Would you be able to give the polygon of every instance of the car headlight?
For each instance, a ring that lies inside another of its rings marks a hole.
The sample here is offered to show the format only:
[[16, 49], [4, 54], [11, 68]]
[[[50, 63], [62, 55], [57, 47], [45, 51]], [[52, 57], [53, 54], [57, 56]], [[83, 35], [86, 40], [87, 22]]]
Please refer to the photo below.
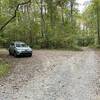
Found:
[[32, 52], [32, 49], [30, 49], [28, 50]]
[[32, 49], [30, 48], [26, 50], [32, 52]]
[[22, 52], [22, 50], [20, 49], [15, 50], [18, 52]]

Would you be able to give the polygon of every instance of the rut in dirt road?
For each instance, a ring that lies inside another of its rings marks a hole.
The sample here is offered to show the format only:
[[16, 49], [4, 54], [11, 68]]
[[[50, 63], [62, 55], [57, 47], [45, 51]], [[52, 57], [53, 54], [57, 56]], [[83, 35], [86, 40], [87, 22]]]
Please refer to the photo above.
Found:
[[[34, 62], [34, 57], [28, 59], [27, 64], [23, 65], [24, 60], [23, 58], [15, 68], [16, 69], [16, 73], [13, 73], [4, 82], [5, 84], [2, 86], [0, 86], [0, 100], [100, 100], [99, 93], [99, 88], [100, 84], [99, 79], [99, 68], [100, 64], [98, 60], [99, 58], [95, 51], [90, 50], [88, 51], [79, 52], [59, 51], [43, 51], [39, 50], [41, 51], [35, 51], [33, 52], [34, 56], [38, 58], [38, 61], [41, 63]], [[13, 82], [11, 82], [8, 80], [12, 80], [13, 78]], [[13, 74], [13, 76], [16, 75], [16, 77], [11, 77]], [[27, 77], [27, 75], [32, 75], [29, 77]], [[19, 71], [20, 69], [22, 71], [20, 72]], [[19, 74], [18, 75], [17, 72], [19, 72]], [[19, 78], [20, 79], [20, 83], [19, 80]], [[30, 61], [30, 65], [29, 63]], [[23, 86], [22, 84], [23, 82]]]

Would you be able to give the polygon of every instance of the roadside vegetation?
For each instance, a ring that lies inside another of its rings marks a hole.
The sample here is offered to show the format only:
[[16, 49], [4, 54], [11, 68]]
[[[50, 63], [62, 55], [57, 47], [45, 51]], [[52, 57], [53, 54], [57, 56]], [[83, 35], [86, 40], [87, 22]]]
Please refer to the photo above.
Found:
[[10, 70], [10, 65], [7, 63], [1, 60], [0, 63], [0, 78], [6, 75], [7, 75]]
[[7, 51], [4, 49], [0, 48], [0, 78], [6, 76], [9, 72], [11, 70], [11, 66], [8, 60], [6, 60], [7, 56], [6, 57]]

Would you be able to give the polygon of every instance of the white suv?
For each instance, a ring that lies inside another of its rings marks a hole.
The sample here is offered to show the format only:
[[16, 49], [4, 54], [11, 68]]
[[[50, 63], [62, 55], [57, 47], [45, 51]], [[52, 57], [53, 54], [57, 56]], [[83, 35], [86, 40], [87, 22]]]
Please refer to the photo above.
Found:
[[32, 54], [32, 50], [28, 45], [23, 42], [12, 42], [10, 45], [9, 49], [9, 53], [10, 55], [14, 55], [15, 57], [20, 56], [30, 56], [31, 58]]

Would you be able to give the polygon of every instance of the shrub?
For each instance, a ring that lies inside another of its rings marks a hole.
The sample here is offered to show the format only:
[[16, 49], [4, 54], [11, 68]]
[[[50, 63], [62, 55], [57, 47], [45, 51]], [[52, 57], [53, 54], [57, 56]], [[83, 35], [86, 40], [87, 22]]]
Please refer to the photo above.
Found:
[[4, 76], [8, 73], [10, 68], [9, 64], [8, 64], [4, 62], [0, 61], [0, 77]]
[[82, 46], [86, 46], [93, 45], [95, 42], [95, 38], [91, 36], [82, 36], [84, 37], [81, 36], [77, 38], [77, 45]]

